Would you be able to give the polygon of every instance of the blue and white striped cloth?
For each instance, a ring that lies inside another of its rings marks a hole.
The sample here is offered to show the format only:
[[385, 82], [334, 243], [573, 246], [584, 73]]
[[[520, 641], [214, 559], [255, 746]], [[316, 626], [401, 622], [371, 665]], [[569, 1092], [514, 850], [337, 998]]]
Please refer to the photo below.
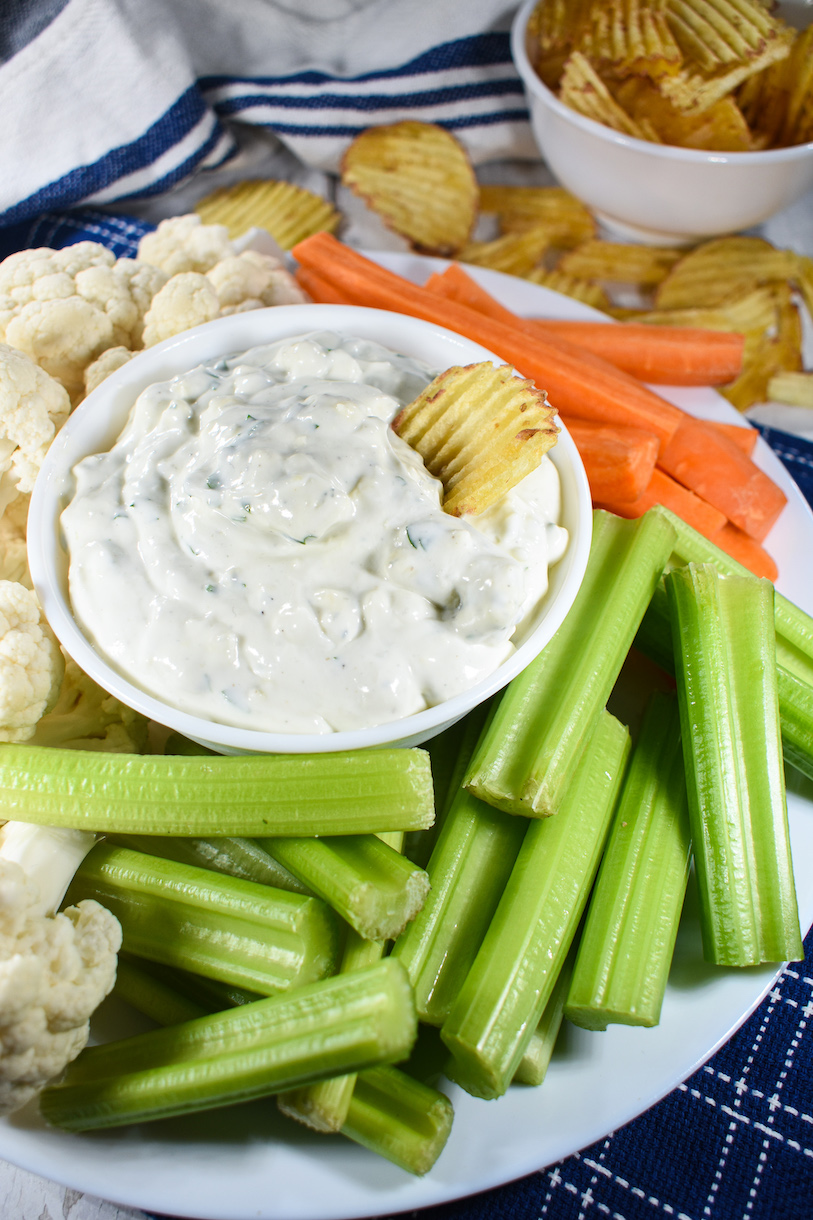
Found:
[[4, 0], [0, 7], [0, 164], [0, 227], [17, 226], [48, 212], [84, 205], [118, 207], [158, 197], [207, 170], [207, 181], [237, 156], [243, 132], [260, 129], [305, 165], [334, 173], [350, 138], [368, 126], [411, 117], [443, 124], [461, 139], [476, 165], [492, 159], [536, 157], [521, 85], [511, 61], [508, 29], [516, 5], [504, 0], [296, 0], [24, 0]]

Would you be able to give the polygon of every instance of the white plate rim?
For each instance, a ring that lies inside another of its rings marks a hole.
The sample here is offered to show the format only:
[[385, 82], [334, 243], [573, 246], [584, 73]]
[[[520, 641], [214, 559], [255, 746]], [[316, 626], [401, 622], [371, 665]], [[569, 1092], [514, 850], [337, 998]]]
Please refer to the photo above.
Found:
[[[415, 1179], [353, 1144], [288, 1127], [285, 1141], [269, 1141], [254, 1126], [241, 1138], [241, 1121], [254, 1121], [266, 1103], [217, 1112], [198, 1125], [186, 1120], [80, 1137], [44, 1128], [33, 1104], [0, 1124], [0, 1155], [16, 1165], [73, 1189], [127, 1207], [198, 1220], [350, 1220], [403, 1212], [455, 1201], [528, 1175], [572, 1154], [646, 1111], [696, 1070], [737, 1030], [770, 990], [780, 971], [768, 967], [740, 972], [706, 970], [691, 988], [669, 987], [661, 1023], [654, 1031], [616, 1027], [600, 1035], [576, 1030], [568, 1057], [554, 1061], [542, 1089], [513, 1089], [498, 1102], [481, 1102], [451, 1087], [456, 1114], [452, 1137], [434, 1169], [424, 1179]], [[760, 439], [755, 459], [784, 489], [790, 502], [766, 544], [780, 563], [779, 589], [809, 612], [813, 612], [813, 578], [789, 561], [800, 545], [813, 546], [813, 515], [781, 462]], [[469, 268], [476, 279], [519, 313], [575, 318], [603, 316], [571, 299], [501, 273]], [[803, 781], [788, 797], [801, 920], [806, 931], [813, 921], [813, 786]], [[744, 420], [715, 391], [657, 388], [665, 397], [699, 415], [731, 422]], [[444, 263], [408, 254], [376, 254], [378, 261], [418, 281]], [[122, 1020], [114, 1007], [112, 1021]]]

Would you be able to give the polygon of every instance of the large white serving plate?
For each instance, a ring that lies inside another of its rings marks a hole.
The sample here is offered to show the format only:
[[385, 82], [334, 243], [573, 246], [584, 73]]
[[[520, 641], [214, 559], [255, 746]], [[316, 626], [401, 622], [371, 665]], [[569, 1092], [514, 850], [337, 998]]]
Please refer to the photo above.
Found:
[[[343, 1220], [411, 1210], [460, 1198], [536, 1171], [595, 1141], [647, 1109], [703, 1063], [747, 1017], [770, 988], [777, 972], [773, 967], [738, 971], [713, 968], [703, 963], [696, 923], [690, 910], [685, 913], [660, 1025], [651, 1031], [618, 1026], [600, 1034], [569, 1028], [565, 1048], [555, 1056], [544, 1084], [539, 1090], [515, 1087], [497, 1102], [475, 1100], [450, 1085], [456, 1116], [450, 1141], [432, 1172], [419, 1181], [340, 1137], [319, 1137], [279, 1118], [274, 1100], [101, 1134], [69, 1135], [45, 1128], [34, 1105], [0, 1124], [0, 1157], [64, 1185], [127, 1206], [198, 1220]], [[778, 588], [808, 612], [813, 612], [813, 515], [781, 463], [760, 439], [755, 459], [787, 492], [788, 504], [766, 543], [779, 566]], [[788, 802], [801, 918], [805, 930], [813, 923], [813, 785], [792, 772]], [[596, 316], [590, 308], [513, 277], [472, 269], [472, 273], [502, 301], [520, 313], [569, 318]], [[713, 390], [660, 390], [667, 398], [700, 416], [735, 422], [741, 417]], [[140, 1027], [129, 1010], [108, 1001], [96, 1025], [97, 1037], [121, 1036]], [[392, 268], [421, 282], [436, 264], [416, 256], [376, 255]]]

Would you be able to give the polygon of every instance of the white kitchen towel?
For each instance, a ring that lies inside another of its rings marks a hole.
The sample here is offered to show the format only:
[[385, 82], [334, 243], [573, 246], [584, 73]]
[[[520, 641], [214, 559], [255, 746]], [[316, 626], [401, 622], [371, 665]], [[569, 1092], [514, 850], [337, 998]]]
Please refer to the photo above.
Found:
[[158, 197], [199, 173], [229, 164], [240, 146], [241, 131], [261, 128], [293, 152], [304, 165], [335, 173], [347, 142], [365, 127], [410, 117], [444, 124], [463, 141], [476, 165], [494, 159], [536, 157], [520, 81], [511, 63], [509, 29], [516, 5], [507, 0], [232, 0], [4, 0], [0, 8], [0, 152], [0, 225], [17, 224], [47, 211], [79, 205], [117, 205]]

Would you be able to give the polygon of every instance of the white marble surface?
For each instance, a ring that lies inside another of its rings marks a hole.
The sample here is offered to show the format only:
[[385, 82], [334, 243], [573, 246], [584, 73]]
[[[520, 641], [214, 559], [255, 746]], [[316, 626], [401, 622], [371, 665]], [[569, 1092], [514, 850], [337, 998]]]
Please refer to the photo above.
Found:
[[[0, 1217], [4, 1220], [144, 1220], [144, 1213], [124, 1208], [60, 1186], [43, 1178], [0, 1161]], [[794, 206], [765, 225], [758, 231], [776, 244], [813, 256], [813, 191]], [[753, 413], [772, 425], [813, 439], [813, 413], [794, 408], [777, 411], [773, 408], [763, 409]], [[484, 180], [540, 183], [549, 180], [543, 167], [529, 165], [489, 166], [480, 171]], [[153, 206], [153, 217], [185, 211], [202, 192], [193, 187]], [[371, 248], [385, 243], [381, 232], [369, 226], [368, 218], [354, 214], [354, 238]], [[321, 174], [290, 174], [305, 185], [328, 192], [331, 186]], [[206, 191], [213, 186], [209, 181]]]

